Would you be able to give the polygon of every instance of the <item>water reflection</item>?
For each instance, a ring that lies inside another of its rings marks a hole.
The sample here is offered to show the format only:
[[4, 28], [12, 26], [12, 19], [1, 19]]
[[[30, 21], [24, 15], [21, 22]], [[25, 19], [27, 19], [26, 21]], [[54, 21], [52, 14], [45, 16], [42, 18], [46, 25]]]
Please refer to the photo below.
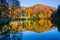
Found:
[[54, 29], [56, 27], [52, 25], [54, 24], [51, 23], [51, 20], [47, 19], [49, 20], [45, 19], [41, 19], [39, 20], [26, 20], [22, 21], [21, 20], [19, 21], [18, 21], [14, 20], [16, 21], [11, 21], [10, 24], [12, 27], [10, 30], [11, 30], [10, 34], [9, 34], [6, 36], [2, 38], [2, 40], [3, 40], [3, 38], [5, 39], [7, 36], [7, 39], [12, 40], [21, 40], [23, 35], [22, 31], [23, 32], [29, 30], [29, 31], [33, 31], [39, 33], [43, 32]]
[[38, 33], [30, 31], [23, 32], [23, 36], [22, 40], [60, 40], [60, 33], [59, 33], [57, 28], [44, 32], [40, 33]]
[[[42, 32], [50, 30], [55, 28], [57, 26], [54, 26], [51, 22], [51, 20], [47, 19], [49, 20], [45, 19], [41, 19], [39, 20], [30, 20], [20, 21], [15, 21], [15, 25], [16, 23], [17, 22], [19, 24], [15, 26], [17, 27], [15, 28], [20, 27], [17, 29], [21, 29], [17, 31], [24, 31], [28, 30], [38, 32]], [[12, 27], [14, 26], [13, 22], [12, 21], [13, 26]]]
[[57, 9], [57, 11], [54, 11], [51, 17], [52, 18], [51, 22], [57, 27], [59, 32], [60, 32], [60, 4]]
[[[14, 22], [13, 21], [11, 23], [12, 24], [12, 29], [14, 29], [15, 28], [16, 31], [17, 29], [16, 29], [18, 27], [18, 32], [23, 32], [29, 30], [29, 31], [33, 31], [38, 33], [45, 32], [49, 30], [51, 30], [53, 29], [56, 28], [53, 24], [52, 24], [50, 19], [40, 19], [40, 20], [24, 20], [24, 21], [22, 21], [20, 20], [20, 21], [15, 21]], [[16, 25], [16, 23], [19, 23]], [[24, 36], [24, 35], [21, 35]], [[16, 27], [16, 28], [15, 27]], [[22, 33], [23, 34], [23, 33]]]

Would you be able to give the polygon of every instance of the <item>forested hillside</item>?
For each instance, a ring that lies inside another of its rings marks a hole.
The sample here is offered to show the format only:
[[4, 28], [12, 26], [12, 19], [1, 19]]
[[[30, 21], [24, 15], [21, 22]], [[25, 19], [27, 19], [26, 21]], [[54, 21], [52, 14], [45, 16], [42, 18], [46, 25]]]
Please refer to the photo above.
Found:
[[[7, 15], [11, 17], [12, 17], [11, 22], [9, 23], [11, 26], [10, 31], [13, 32], [11, 31], [16, 32], [14, 31], [18, 32], [16, 31], [23, 31], [21, 32], [28, 30], [29, 30], [37, 32], [41, 32], [50, 30], [56, 27], [52, 25], [54, 24], [52, 24], [50, 18], [51, 20], [51, 16], [57, 9], [56, 8], [44, 5], [40, 4], [38, 4], [33, 6], [27, 7], [23, 6], [17, 7], [9, 6], [9, 13], [11, 13]], [[2, 30], [5, 31], [9, 29], [9, 27], [8, 29], [6, 24], [5, 27], [4, 26]], [[3, 10], [2, 12], [4, 13]], [[3, 13], [3, 15], [4, 15], [4, 14]], [[1, 33], [1, 32], [0, 31], [0, 33]]]

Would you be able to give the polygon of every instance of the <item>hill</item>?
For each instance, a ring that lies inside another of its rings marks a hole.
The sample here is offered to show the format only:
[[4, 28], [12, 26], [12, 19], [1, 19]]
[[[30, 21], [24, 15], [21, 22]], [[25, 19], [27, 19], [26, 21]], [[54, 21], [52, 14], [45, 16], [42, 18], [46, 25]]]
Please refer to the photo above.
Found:
[[[54, 7], [52, 7], [40, 4], [39, 4], [29, 7], [22, 6], [17, 8], [18, 7], [15, 7], [9, 6], [9, 13], [12, 13], [8, 15], [12, 17], [12, 19], [15, 19], [11, 22], [10, 23], [10, 24], [12, 28], [11, 30], [14, 31], [24, 31], [29, 30], [37, 32], [42, 32], [50, 30], [55, 28], [56, 27], [52, 25], [54, 24], [52, 24], [50, 19], [52, 14], [54, 13], [52, 12], [56, 12], [57, 9]], [[35, 18], [40, 18], [38, 20]], [[7, 28], [6, 25], [5, 28]], [[3, 30], [2, 28], [3, 32], [5, 29]], [[17, 20], [17, 21], [13, 21], [16, 20]], [[20, 21], [21, 20], [22, 20], [24, 21]], [[18, 22], [18, 20], [19, 18], [19, 20]], [[27, 19], [25, 20], [23, 19]], [[20, 18], [21, 18], [22, 19], [20, 19]]]

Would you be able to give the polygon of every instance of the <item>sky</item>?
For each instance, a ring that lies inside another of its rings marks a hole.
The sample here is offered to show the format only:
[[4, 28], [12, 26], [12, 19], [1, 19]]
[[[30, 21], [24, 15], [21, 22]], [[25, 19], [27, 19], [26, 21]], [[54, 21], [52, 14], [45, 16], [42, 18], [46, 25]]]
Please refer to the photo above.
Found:
[[57, 8], [59, 4], [60, 6], [60, 0], [19, 0], [22, 7], [23, 6], [27, 6], [27, 7], [36, 5], [37, 4], [41, 4], [49, 6], [56, 7]]

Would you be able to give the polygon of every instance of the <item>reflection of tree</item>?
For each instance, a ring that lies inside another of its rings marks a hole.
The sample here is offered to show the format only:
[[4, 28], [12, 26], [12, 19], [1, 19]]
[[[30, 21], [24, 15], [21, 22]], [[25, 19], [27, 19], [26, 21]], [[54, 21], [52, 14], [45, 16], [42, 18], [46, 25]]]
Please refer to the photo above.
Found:
[[[4, 26], [5, 25], [9, 25], [10, 17], [8, 16], [9, 14], [8, 4], [7, 6], [6, 0], [0, 0], [1, 1], [0, 8], [0, 31], [2, 31], [2, 29]], [[4, 4], [5, 2], [6, 4]]]
[[52, 17], [52, 20], [51, 20], [54, 25], [57, 26], [59, 33], [60, 31], [60, 19], [59, 21], [60, 17], [60, 6], [59, 4], [57, 11], [56, 13], [56, 11], [54, 12], [53, 13], [51, 17]]
[[[8, 4], [6, 0], [0, 0], [0, 31], [1, 31], [0, 35], [4, 35], [4, 37], [2, 38], [0, 38], [2, 40], [6, 39], [5, 40], [9, 39], [9, 34], [8, 33], [10, 32], [8, 28], [9, 23], [10, 21], [10, 17], [8, 16], [9, 14]], [[7, 25], [7, 28], [4, 26]], [[6, 29], [6, 30], [5, 31], [5, 29]]]
[[[2, 39], [1, 37], [0, 40], [10, 40], [10, 32], [9, 25], [11, 18], [12, 17], [8, 15], [10, 14], [9, 11], [9, 6], [7, 2], [7, 0], [0, 0], [0, 33], [1, 31], [0, 35], [3, 35]], [[11, 5], [15, 6], [19, 6], [19, 2], [18, 4], [19, 1]], [[18, 34], [12, 33], [14, 37], [13, 39], [15, 39], [15, 38], [17, 35]], [[20, 36], [23, 36], [21, 34], [23, 33], [21, 33]], [[22, 38], [18, 39], [18, 40], [22, 40], [20, 39]], [[14, 0], [16, 1], [18, 0]], [[17, 38], [18, 38], [18, 37], [17, 36]]]

